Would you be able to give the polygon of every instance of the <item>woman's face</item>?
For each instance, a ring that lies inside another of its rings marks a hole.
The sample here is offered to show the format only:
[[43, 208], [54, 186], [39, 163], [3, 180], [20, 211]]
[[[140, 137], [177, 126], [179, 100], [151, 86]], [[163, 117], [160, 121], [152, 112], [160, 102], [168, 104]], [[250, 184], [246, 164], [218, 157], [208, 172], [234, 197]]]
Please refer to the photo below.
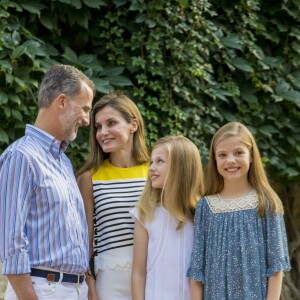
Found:
[[96, 138], [102, 149], [106, 153], [116, 153], [124, 151], [132, 151], [133, 143], [133, 135], [137, 128], [137, 123], [134, 118], [130, 123], [127, 122], [120, 112], [110, 106], [106, 106], [96, 113], [95, 118]]

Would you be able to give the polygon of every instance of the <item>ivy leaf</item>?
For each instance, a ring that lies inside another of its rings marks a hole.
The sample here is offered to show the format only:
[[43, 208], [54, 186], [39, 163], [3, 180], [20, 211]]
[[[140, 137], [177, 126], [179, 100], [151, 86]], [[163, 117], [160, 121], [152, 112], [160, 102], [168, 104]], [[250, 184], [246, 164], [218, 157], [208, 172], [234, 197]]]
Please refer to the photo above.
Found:
[[91, 63], [95, 60], [96, 56], [92, 54], [82, 54], [84, 55], [80, 55], [78, 59], [78, 62], [84, 65], [87, 65]]
[[12, 66], [8, 61], [4, 60], [0, 60], [0, 66], [1, 66], [6, 69], [10, 71], [12, 70]]
[[179, 5], [183, 8], [187, 8], [189, 4], [187, 0], [178, 0]]
[[21, 113], [18, 111], [14, 109], [11, 110], [12, 115], [16, 120], [21, 121], [22, 121], [23, 118]]
[[136, 23], [142, 23], [146, 20], [147, 16], [144, 14], [138, 14], [135, 19]]
[[75, 64], [77, 64], [78, 60], [78, 58], [76, 54], [73, 50], [68, 47], [66, 47], [65, 50], [64, 54], [62, 56], [69, 61]]
[[102, 71], [100, 75], [103, 76], [115, 76], [120, 74], [124, 71], [124, 67], [105, 67]]
[[117, 8], [120, 6], [124, 5], [127, 1], [128, 0], [113, 0], [113, 1], [116, 5]]
[[264, 135], [269, 137], [270, 138], [271, 138], [273, 134], [278, 133], [278, 131], [274, 126], [270, 125], [265, 125], [257, 128], [259, 132], [260, 132]]
[[26, 47], [23, 45], [21, 45], [17, 47], [13, 50], [12, 55], [12, 57], [15, 59], [23, 55], [26, 51]]
[[156, 25], [156, 21], [148, 18], [149, 19], [146, 19], [145, 23], [147, 24], [149, 28], [154, 28]]
[[101, 8], [99, 7], [104, 6], [106, 5], [105, 1], [99, 0], [83, 0], [83, 3], [87, 6], [93, 8]]
[[11, 94], [9, 97], [10, 102], [13, 103], [17, 104], [18, 107], [21, 103], [19, 96], [14, 94]]
[[76, 20], [79, 25], [86, 29], [88, 29], [88, 24], [90, 15], [89, 15], [88, 11], [84, 11], [79, 13], [81, 14], [77, 16]]
[[45, 56], [47, 55], [43, 49], [41, 48], [41, 44], [39, 42], [31, 40], [28, 40], [23, 44], [26, 48], [26, 54], [30, 57], [41, 56]]
[[70, 1], [71, 5], [77, 9], [81, 9], [82, 7], [81, 1], [79, 0], [74, 0]]
[[52, 16], [46, 15], [41, 15], [40, 20], [40, 21], [44, 27], [45, 27], [50, 30], [57, 29], [57, 25], [56, 21]]
[[127, 86], [131, 86], [133, 85], [131, 81], [126, 77], [121, 75], [117, 76], [111, 76], [103, 77], [107, 80], [108, 80], [111, 85], [118, 86], [122, 86], [120, 87]]
[[237, 68], [243, 71], [248, 72], [254, 72], [254, 70], [251, 65], [248, 61], [242, 58], [238, 57], [232, 60], [232, 64]]
[[286, 172], [290, 178], [299, 176], [299, 171], [294, 168], [290, 167], [286, 169]]
[[7, 134], [4, 130], [0, 128], [0, 142], [8, 144], [9, 143], [9, 139]]
[[8, 103], [8, 98], [7, 94], [1, 91], [0, 92], [0, 105]]
[[46, 6], [38, 1], [33, 1], [29, 0], [24, 1], [24, 0], [20, 3], [20, 6], [24, 8], [26, 10], [34, 14], [36, 14], [40, 15], [41, 11], [42, 10], [46, 8]]
[[14, 31], [12, 35], [12, 40], [14, 44], [14, 45], [18, 45], [20, 43], [21, 39], [20, 35], [18, 31]]
[[26, 88], [26, 83], [25, 85], [24, 81], [17, 77], [15, 77], [15, 81], [18, 85], [19, 86], [23, 89], [25, 90]]
[[266, 56], [262, 59], [262, 63], [263, 62], [269, 66], [274, 68], [278, 68], [282, 65], [282, 61], [283, 61], [281, 57], [274, 57]]
[[224, 37], [220, 39], [221, 43], [226, 47], [242, 50], [242, 49], [241, 43], [238, 37], [234, 36], [230, 37]]
[[237, 119], [235, 115], [228, 111], [223, 111], [222, 114], [224, 116], [225, 120], [229, 122], [234, 121], [238, 120]]
[[96, 87], [96, 90], [102, 93], [106, 94], [112, 91], [114, 89], [109, 85], [109, 81], [107, 80], [102, 79], [98, 78], [91, 78], [91, 79], [94, 83]]
[[282, 96], [285, 100], [295, 103], [299, 108], [300, 106], [300, 92], [296, 91], [286, 91], [288, 92], [284, 92], [279, 95]]
[[287, 82], [282, 82], [278, 83], [275, 89], [275, 92], [279, 95], [280, 95], [288, 91], [290, 86], [289, 85]]

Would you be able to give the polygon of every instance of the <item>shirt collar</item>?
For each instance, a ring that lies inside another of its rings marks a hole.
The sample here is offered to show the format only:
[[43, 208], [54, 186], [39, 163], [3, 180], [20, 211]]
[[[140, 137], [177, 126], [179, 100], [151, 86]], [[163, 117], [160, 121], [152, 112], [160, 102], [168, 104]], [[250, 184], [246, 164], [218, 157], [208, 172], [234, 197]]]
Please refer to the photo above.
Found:
[[68, 143], [64, 141], [60, 141], [55, 138], [55, 137], [33, 125], [27, 124], [26, 127], [25, 134], [32, 137], [37, 140], [46, 151], [51, 153], [55, 158], [58, 158], [60, 154], [64, 152], [67, 148], [68, 147]]

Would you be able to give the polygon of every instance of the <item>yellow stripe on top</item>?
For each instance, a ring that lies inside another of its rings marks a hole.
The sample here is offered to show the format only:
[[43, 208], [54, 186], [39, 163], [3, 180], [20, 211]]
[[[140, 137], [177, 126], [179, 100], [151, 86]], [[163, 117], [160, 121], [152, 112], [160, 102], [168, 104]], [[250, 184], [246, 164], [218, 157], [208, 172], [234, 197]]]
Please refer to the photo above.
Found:
[[146, 178], [148, 173], [148, 163], [127, 168], [121, 168], [113, 166], [108, 160], [105, 160], [101, 166], [98, 169], [92, 176], [92, 180], [108, 180], [121, 179], [128, 178], [126, 179], [135, 178]]

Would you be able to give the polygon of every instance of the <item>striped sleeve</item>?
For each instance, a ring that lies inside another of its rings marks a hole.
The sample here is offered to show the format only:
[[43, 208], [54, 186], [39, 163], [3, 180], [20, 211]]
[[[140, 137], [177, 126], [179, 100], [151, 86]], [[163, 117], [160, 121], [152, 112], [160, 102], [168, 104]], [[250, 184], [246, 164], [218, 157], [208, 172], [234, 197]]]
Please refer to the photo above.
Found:
[[0, 236], [1, 244], [0, 248], [1, 258], [3, 265], [2, 274], [21, 274], [30, 272], [30, 261], [28, 251], [29, 244], [24, 230], [25, 226], [25, 221], [29, 212], [31, 199], [32, 185], [33, 187], [32, 176], [30, 169], [29, 162], [24, 155], [16, 151], [7, 151], [5, 156], [1, 157], [0, 168], [0, 182], [2, 183], [0, 186], [0, 207], [1, 225]]

